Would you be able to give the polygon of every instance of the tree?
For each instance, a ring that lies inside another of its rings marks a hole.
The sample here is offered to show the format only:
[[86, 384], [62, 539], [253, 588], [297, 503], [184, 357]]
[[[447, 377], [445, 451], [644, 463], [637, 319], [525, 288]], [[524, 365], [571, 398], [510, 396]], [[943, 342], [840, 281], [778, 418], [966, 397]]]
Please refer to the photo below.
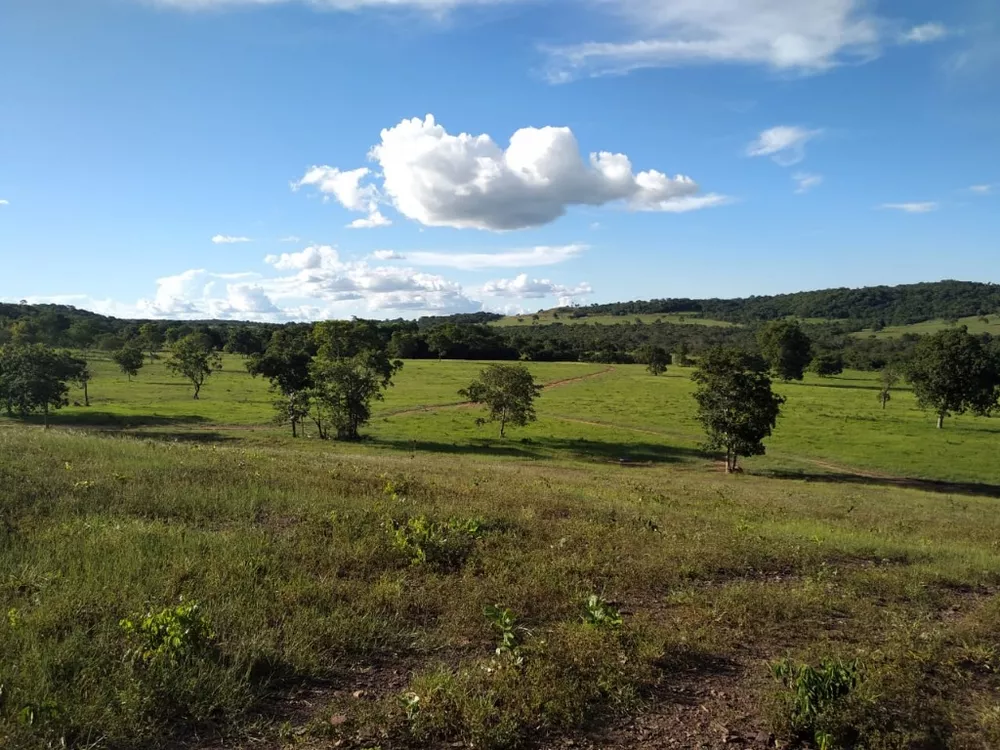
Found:
[[189, 380], [194, 387], [193, 399], [199, 399], [200, 390], [205, 381], [213, 372], [222, 368], [221, 354], [212, 348], [208, 339], [202, 333], [192, 333], [176, 341], [171, 348], [171, 359], [167, 361], [166, 365], [169, 370]]
[[266, 351], [271, 335], [268, 330], [259, 326], [244, 326], [233, 327], [229, 330], [226, 344], [224, 348], [227, 352], [245, 357], [260, 356]]
[[844, 369], [844, 363], [842, 354], [838, 351], [825, 351], [816, 355], [811, 364], [811, 368], [815, 373], [821, 377], [828, 377], [841, 374]]
[[363, 331], [338, 328], [336, 320], [317, 324], [317, 340], [324, 340], [310, 368], [313, 386], [309, 393], [311, 405], [310, 414], [316, 424], [322, 438], [326, 438], [331, 427], [335, 430], [337, 440], [359, 440], [359, 428], [370, 420], [371, 412], [371, 401], [384, 399], [383, 391], [392, 384], [392, 377], [403, 365], [402, 361], [390, 359], [385, 348], [366, 338]]
[[887, 402], [891, 399], [891, 390], [900, 381], [900, 376], [895, 365], [888, 364], [882, 368], [880, 375], [880, 390], [878, 396], [880, 402], [883, 410], [885, 410]]
[[144, 359], [144, 354], [141, 348], [133, 342], [129, 342], [119, 349], [111, 354], [111, 358], [118, 366], [121, 372], [127, 375], [129, 382], [133, 376], [137, 375], [139, 370], [143, 367]]
[[764, 325], [757, 334], [757, 340], [761, 353], [775, 375], [786, 381], [803, 379], [805, 369], [812, 359], [811, 342], [809, 338], [802, 330], [798, 322], [793, 320], [777, 320]]
[[908, 370], [908, 377], [920, 406], [937, 414], [937, 427], [942, 428], [945, 417], [970, 411], [978, 415], [985, 415], [998, 404], [997, 387], [999, 383], [997, 365], [978, 338], [968, 333], [967, 328], [963, 327], [943, 330], [922, 339], [915, 348]]
[[78, 377], [86, 362], [40, 344], [16, 346], [5, 346], [0, 353], [0, 396], [5, 401], [8, 414], [19, 413], [22, 417], [41, 409], [44, 415], [44, 423], [47, 428], [50, 409], [58, 409], [68, 404], [68, 381]]
[[311, 326], [291, 326], [275, 330], [263, 352], [250, 354], [246, 362], [246, 369], [253, 377], [264, 376], [270, 381], [272, 390], [279, 394], [274, 403], [279, 422], [291, 424], [293, 438], [297, 436], [297, 427], [308, 412], [308, 407], [299, 406], [308, 401], [302, 394], [313, 386], [309, 367], [317, 350]]
[[658, 376], [666, 372], [668, 364], [670, 363], [670, 357], [663, 347], [650, 344], [641, 347], [636, 351], [635, 356], [636, 361], [641, 364], [646, 364], [647, 371], [654, 376]]
[[139, 336], [143, 345], [148, 353], [150, 362], [156, 359], [156, 353], [162, 349], [165, 341], [165, 335], [158, 324], [150, 322], [142, 325], [139, 330]]
[[490, 422], [500, 422], [500, 437], [504, 438], [507, 425], [524, 426], [536, 420], [536, 416], [533, 403], [541, 391], [541, 386], [536, 384], [529, 370], [523, 365], [494, 364], [482, 370], [479, 379], [474, 381], [466, 388], [459, 391], [459, 395], [473, 403], [486, 405], [489, 417], [477, 419], [477, 424], [481, 425]]
[[699, 386], [694, 396], [698, 404], [697, 415], [708, 436], [706, 448], [726, 451], [726, 473], [737, 471], [737, 463], [740, 456], [764, 455], [765, 451], [763, 440], [771, 435], [785, 399], [772, 391], [772, 382], [766, 371], [766, 364], [757, 357], [735, 349], [721, 347], [709, 351], [702, 358], [692, 378]]
[[689, 366], [691, 363], [689, 345], [685, 342], [681, 340], [672, 356], [672, 364], [679, 366]]

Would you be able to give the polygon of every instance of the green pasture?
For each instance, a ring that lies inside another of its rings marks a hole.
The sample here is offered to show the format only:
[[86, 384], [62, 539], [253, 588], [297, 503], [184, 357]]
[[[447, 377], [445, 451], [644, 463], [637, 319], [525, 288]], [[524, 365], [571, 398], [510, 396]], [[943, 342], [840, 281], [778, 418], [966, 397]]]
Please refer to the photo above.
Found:
[[857, 337], [865, 337], [874, 336], [878, 338], [884, 338], [897, 337], [905, 334], [928, 335], [952, 327], [964, 325], [968, 328], [969, 332], [974, 334], [989, 333], [995, 336], [1000, 334], [1000, 315], [995, 314], [986, 316], [984, 321], [980, 316], [972, 316], [959, 319], [957, 323], [952, 323], [942, 320], [931, 320], [918, 323], [900, 326], [888, 326], [877, 332], [868, 329], [852, 334]]

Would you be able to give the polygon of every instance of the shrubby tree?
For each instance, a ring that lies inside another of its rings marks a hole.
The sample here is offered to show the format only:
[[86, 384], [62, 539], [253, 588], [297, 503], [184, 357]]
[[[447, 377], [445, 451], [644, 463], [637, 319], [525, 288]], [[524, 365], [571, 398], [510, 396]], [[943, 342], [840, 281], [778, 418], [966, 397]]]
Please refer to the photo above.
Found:
[[132, 376], [137, 375], [139, 370], [143, 367], [144, 359], [144, 354], [141, 348], [137, 345], [131, 342], [111, 354], [111, 358], [118, 366], [121, 372], [126, 375], [130, 383]]
[[190, 381], [194, 387], [193, 399], [199, 399], [200, 390], [205, 381], [213, 372], [222, 368], [221, 354], [212, 348], [210, 341], [200, 333], [192, 333], [176, 341], [171, 348], [171, 357], [166, 364], [168, 369]]
[[811, 370], [821, 377], [828, 377], [841, 374], [844, 369], [844, 362], [842, 354], [838, 351], [823, 351], [816, 355], [811, 364]]
[[404, 366], [401, 361], [390, 358], [375, 326], [368, 321], [325, 321], [314, 326], [314, 337], [318, 350], [309, 368], [312, 384], [309, 394], [310, 412], [322, 439], [334, 431], [338, 440], [359, 440], [359, 428], [370, 420], [371, 412], [371, 401], [384, 399], [383, 391], [392, 384], [392, 377]]
[[165, 341], [165, 335], [158, 324], [150, 322], [142, 325], [139, 330], [139, 337], [143, 346], [148, 354], [150, 362], [156, 359], [156, 353], [162, 349]]
[[896, 386], [900, 379], [900, 375], [897, 367], [892, 364], [888, 364], [880, 371], [880, 388], [878, 396], [882, 409], [885, 410], [887, 402], [891, 400], [891, 391]]
[[665, 373], [670, 362], [670, 356], [662, 346], [646, 344], [635, 352], [636, 361], [641, 364], [645, 364], [648, 372], [655, 376]]
[[297, 427], [305, 417], [301, 404], [308, 403], [305, 393], [313, 384], [310, 366], [317, 349], [311, 326], [292, 326], [275, 330], [263, 352], [250, 354], [246, 363], [246, 369], [253, 377], [262, 376], [270, 381], [272, 390], [279, 394], [274, 403], [279, 422], [291, 424], [293, 438], [298, 436]]
[[802, 330], [798, 322], [793, 320], [776, 320], [767, 324], [760, 329], [757, 335], [757, 341], [762, 355], [776, 376], [786, 381], [803, 379], [805, 370], [812, 358], [811, 343], [809, 338]]
[[716, 348], [704, 354], [692, 378], [699, 385], [694, 397], [698, 404], [697, 416], [709, 436], [706, 445], [709, 449], [726, 451], [726, 473], [738, 470], [738, 457], [765, 454], [763, 440], [771, 435], [785, 399], [773, 392], [771, 380], [766, 371], [766, 364], [756, 356], [731, 348]]
[[50, 409], [58, 409], [68, 404], [68, 382], [79, 378], [86, 367], [86, 362], [63, 352], [59, 352], [40, 344], [26, 345], [9, 345], [0, 350], [0, 397], [5, 403], [7, 413], [25, 416], [41, 409], [44, 415], [44, 421], [47, 428]]
[[942, 428], [945, 417], [970, 411], [978, 415], [985, 415], [998, 404], [998, 365], [977, 337], [969, 334], [966, 327], [943, 330], [924, 338], [917, 344], [908, 368], [908, 377], [919, 405], [937, 414], [937, 427]]
[[686, 342], [682, 341], [678, 345], [672, 356], [672, 364], [679, 366], [688, 366], [691, 364], [690, 353], [690, 348]]
[[534, 400], [541, 393], [541, 386], [536, 384], [528, 368], [523, 365], [494, 364], [482, 370], [479, 379], [474, 381], [466, 388], [459, 391], [459, 395], [473, 403], [485, 405], [488, 410], [488, 417], [477, 419], [479, 425], [491, 422], [500, 422], [500, 437], [504, 438], [507, 425], [524, 426], [536, 420]]

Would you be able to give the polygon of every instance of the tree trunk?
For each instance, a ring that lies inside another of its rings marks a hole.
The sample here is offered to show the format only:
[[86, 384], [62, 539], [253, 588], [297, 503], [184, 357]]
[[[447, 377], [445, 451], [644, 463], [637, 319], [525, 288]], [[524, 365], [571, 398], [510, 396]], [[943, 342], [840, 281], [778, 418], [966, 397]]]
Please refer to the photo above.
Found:
[[291, 420], [292, 434], [293, 438], [297, 437], [296, 421], [297, 420], [293, 419]]
[[49, 424], [49, 411], [48, 404], [45, 404], [43, 409], [44, 419], [44, 428], [48, 430]]
[[946, 416], [942, 413], [938, 415], [937, 422], [937, 428], [942, 430], [943, 426], [944, 416]]
[[88, 385], [86, 381], [83, 383], [83, 387], [85, 399], [85, 406], [89, 408], [89, 400]]
[[196, 382], [194, 384], [194, 392], [193, 399], [198, 400], [199, 398], [200, 384]]

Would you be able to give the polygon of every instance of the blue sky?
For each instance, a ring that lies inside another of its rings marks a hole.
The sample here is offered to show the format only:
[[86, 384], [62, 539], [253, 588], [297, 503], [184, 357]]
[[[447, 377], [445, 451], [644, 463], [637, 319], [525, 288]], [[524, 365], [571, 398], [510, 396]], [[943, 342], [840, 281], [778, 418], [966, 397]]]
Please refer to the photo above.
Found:
[[1000, 282], [996, 264], [1000, 221], [1000, 16], [989, 0], [866, 2], [860, 0], [175, 0], [0, 0], [0, 299], [62, 302], [121, 316], [284, 320], [350, 316], [391, 317], [479, 310], [534, 310], [562, 303], [665, 297], [732, 296], [953, 278]]

